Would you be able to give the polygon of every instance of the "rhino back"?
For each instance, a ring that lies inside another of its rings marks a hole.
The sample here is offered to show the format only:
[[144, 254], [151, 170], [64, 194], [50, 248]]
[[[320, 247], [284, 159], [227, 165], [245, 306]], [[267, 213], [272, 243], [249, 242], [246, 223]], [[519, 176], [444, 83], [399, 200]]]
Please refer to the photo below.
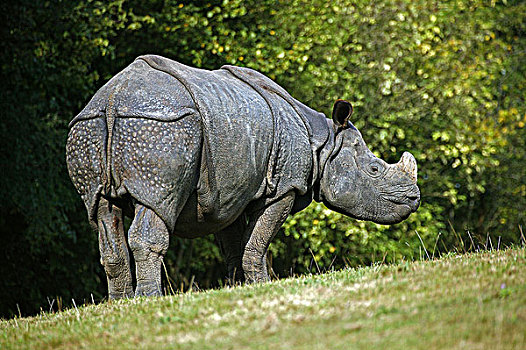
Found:
[[265, 190], [267, 168], [272, 146], [274, 130], [273, 116], [264, 100], [251, 88], [225, 71], [210, 71], [189, 67], [162, 57], [152, 55], [139, 57], [154, 68], [170, 74], [183, 83], [191, 95], [201, 118], [203, 133], [203, 152], [201, 160], [200, 178], [197, 190], [198, 220], [221, 223], [231, 221], [242, 212], [249, 202], [261, 196]]
[[79, 121], [105, 116], [111, 95], [115, 93], [115, 114], [119, 117], [128, 117], [152, 119], [162, 121], [173, 121], [179, 119], [192, 112], [194, 108], [192, 98], [180, 98], [187, 93], [185, 87], [170, 75], [158, 70], [153, 69], [143, 61], [137, 60], [116, 75], [100, 88], [85, 107], [70, 123], [70, 128]]
[[294, 106], [283, 97], [283, 92], [272, 88], [265, 92], [238, 76], [228, 69], [209, 71], [189, 67], [159, 56], [148, 55], [139, 57], [151, 66], [174, 76], [186, 86], [192, 97], [202, 119], [204, 143], [203, 163], [197, 196], [197, 200], [202, 212], [202, 220], [215, 220], [221, 222], [230, 220], [241, 212], [249, 202], [264, 196], [268, 198], [278, 198], [287, 192], [294, 189], [301, 193], [306, 191], [312, 176], [313, 164], [309, 133], [309, 128]]

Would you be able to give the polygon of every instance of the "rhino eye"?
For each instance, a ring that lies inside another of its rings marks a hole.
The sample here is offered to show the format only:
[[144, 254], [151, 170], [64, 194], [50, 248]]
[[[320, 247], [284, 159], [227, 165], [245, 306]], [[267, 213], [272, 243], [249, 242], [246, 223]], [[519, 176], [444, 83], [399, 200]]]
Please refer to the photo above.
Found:
[[382, 173], [383, 169], [382, 165], [376, 162], [374, 162], [370, 164], [368, 168], [368, 172], [371, 176], [375, 177], [380, 175]]

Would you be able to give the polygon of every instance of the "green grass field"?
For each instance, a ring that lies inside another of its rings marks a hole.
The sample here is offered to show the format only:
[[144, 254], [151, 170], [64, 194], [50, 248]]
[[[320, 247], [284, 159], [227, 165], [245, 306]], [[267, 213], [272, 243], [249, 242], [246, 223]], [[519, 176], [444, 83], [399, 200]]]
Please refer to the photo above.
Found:
[[515, 248], [507, 250], [449, 256], [430, 261], [404, 262], [394, 265], [381, 265], [281, 280], [259, 285], [249, 285], [156, 298], [141, 298], [79, 307], [56, 313], [43, 313], [35, 317], [1, 320], [0, 348], [65, 349], [86, 348], [270, 349], [526, 349], [526, 248]]

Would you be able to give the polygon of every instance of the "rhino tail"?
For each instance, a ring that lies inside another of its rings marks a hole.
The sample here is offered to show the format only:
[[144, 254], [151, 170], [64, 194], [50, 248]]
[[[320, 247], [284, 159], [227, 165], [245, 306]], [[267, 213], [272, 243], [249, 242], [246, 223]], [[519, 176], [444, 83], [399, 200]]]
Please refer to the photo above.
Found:
[[115, 90], [110, 93], [105, 113], [106, 131], [106, 139], [105, 160], [105, 168], [103, 172], [103, 190], [107, 196], [110, 194], [112, 186], [111, 165], [111, 153], [113, 134], [113, 130], [115, 122], [116, 115], [115, 100]]
[[110, 197], [117, 197], [117, 194], [115, 190], [115, 185], [112, 174], [112, 165], [113, 161], [112, 157], [113, 137], [115, 122], [117, 116], [116, 97], [127, 83], [127, 81], [117, 85], [109, 94], [105, 111], [106, 135], [106, 146], [104, 151], [105, 159], [102, 180], [103, 190], [103, 194]]

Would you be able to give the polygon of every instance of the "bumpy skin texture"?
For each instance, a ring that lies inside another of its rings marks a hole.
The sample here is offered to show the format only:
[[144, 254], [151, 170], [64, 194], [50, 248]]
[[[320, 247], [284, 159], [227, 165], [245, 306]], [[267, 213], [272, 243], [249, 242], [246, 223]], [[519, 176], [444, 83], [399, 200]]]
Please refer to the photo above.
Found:
[[[259, 282], [268, 280], [265, 257], [270, 242], [288, 215], [304, 208], [314, 199], [355, 218], [388, 224], [400, 222], [418, 207], [420, 195], [416, 182], [416, 160], [406, 152], [399, 163], [390, 165], [375, 157], [366, 146], [359, 132], [348, 120], [353, 110], [349, 102], [339, 100], [335, 103], [332, 121], [294, 99], [285, 90], [263, 75], [250, 69], [228, 66], [215, 71], [207, 71], [189, 67], [159, 56], [142, 56], [102, 87], [79, 115], [72, 120], [66, 148], [68, 169], [73, 182], [85, 203], [90, 221], [98, 231], [101, 260], [107, 274], [110, 298], [161, 294], [160, 268], [171, 234], [190, 238], [215, 233], [228, 267], [229, 277], [237, 281]], [[134, 254], [137, 284], [133, 293], [129, 250]], [[122, 223], [124, 214], [134, 218], [126, 238]]]

